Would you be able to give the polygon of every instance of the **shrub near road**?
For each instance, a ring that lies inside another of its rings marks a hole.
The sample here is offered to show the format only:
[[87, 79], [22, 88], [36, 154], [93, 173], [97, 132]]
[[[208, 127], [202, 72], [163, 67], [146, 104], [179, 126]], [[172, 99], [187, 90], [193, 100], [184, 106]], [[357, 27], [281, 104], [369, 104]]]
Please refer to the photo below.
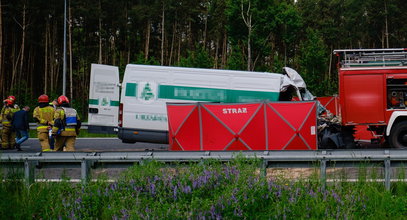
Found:
[[0, 215], [4, 219], [96, 219], [235, 219], [302, 219], [306, 218], [321, 219], [353, 219], [366, 218], [381, 219], [385, 218], [402, 219], [407, 217], [407, 198], [406, 193], [407, 185], [403, 183], [394, 184], [391, 192], [386, 192], [382, 183], [368, 183], [364, 181], [357, 183], [340, 183], [329, 185], [324, 190], [316, 179], [306, 180], [294, 182], [284, 179], [265, 178], [258, 175], [258, 162], [253, 160], [247, 161], [237, 160], [226, 164], [222, 164], [215, 161], [207, 162], [202, 165], [178, 166], [174, 168], [165, 168], [162, 164], [152, 162], [130, 168], [116, 183], [108, 183], [102, 180], [85, 185], [66, 182], [58, 183], [36, 183], [28, 187], [14, 177], [0, 185]]

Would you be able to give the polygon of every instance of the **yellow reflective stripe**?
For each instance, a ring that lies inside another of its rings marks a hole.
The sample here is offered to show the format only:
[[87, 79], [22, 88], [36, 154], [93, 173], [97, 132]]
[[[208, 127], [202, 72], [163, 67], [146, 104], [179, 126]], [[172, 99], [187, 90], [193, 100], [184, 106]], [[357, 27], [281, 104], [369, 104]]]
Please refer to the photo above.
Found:
[[12, 122], [6, 121], [1, 122], [4, 124], [10, 124]]
[[44, 152], [53, 151], [51, 149], [45, 149], [41, 150]]
[[75, 128], [66, 128], [65, 131], [75, 131]]
[[47, 129], [49, 127], [47, 126], [39, 126], [38, 125], [37, 130], [42, 129]]

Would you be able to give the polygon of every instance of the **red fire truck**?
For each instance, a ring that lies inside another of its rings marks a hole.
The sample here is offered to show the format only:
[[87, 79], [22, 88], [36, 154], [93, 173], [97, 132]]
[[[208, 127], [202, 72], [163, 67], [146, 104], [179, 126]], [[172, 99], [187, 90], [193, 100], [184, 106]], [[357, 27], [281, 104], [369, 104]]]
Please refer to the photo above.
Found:
[[338, 66], [339, 68], [339, 93], [341, 117], [344, 130], [350, 130], [353, 126], [362, 125], [367, 126], [369, 130], [373, 131], [384, 142], [389, 143], [391, 147], [400, 148], [407, 148], [407, 48], [396, 48], [394, 49], [361, 49], [335, 50], [334, 52], [339, 58]]

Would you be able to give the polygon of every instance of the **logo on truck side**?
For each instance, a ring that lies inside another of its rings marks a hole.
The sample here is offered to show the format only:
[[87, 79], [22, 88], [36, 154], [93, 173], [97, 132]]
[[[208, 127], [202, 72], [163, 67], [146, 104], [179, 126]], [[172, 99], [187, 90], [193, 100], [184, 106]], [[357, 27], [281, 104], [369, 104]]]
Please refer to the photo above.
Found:
[[153, 82], [140, 82], [139, 84], [140, 86], [138, 90], [138, 96], [137, 96], [140, 101], [145, 103], [149, 103], [153, 101], [157, 98], [157, 84]]

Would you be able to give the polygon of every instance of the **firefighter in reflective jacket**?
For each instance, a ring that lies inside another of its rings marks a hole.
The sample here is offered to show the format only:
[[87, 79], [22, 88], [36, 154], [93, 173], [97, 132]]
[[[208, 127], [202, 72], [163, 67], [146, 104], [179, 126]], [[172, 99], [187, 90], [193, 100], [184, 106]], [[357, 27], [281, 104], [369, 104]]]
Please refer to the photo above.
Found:
[[16, 134], [12, 126], [12, 120], [14, 113], [20, 110], [18, 107], [15, 107], [15, 100], [14, 95], [11, 99], [10, 97], [5, 100], [4, 101], [4, 105], [5, 104], [1, 111], [0, 115], [0, 119], [2, 124], [2, 142], [1, 149], [13, 149], [15, 146], [15, 142]]
[[42, 150], [43, 151], [51, 151], [49, 141], [49, 131], [52, 127], [53, 123], [54, 109], [52, 106], [49, 106], [49, 99], [47, 95], [44, 94], [38, 97], [38, 106], [34, 109], [33, 116], [37, 123], [37, 129], [38, 139], [39, 139]]
[[65, 151], [75, 151], [75, 143], [76, 137], [79, 133], [79, 129], [81, 124], [79, 117], [77, 114], [76, 110], [70, 107], [69, 100], [66, 96], [60, 96], [57, 100], [58, 107], [55, 111], [54, 116], [54, 126], [52, 132], [55, 137], [55, 142], [54, 151], [63, 151], [63, 147], [65, 146]]

